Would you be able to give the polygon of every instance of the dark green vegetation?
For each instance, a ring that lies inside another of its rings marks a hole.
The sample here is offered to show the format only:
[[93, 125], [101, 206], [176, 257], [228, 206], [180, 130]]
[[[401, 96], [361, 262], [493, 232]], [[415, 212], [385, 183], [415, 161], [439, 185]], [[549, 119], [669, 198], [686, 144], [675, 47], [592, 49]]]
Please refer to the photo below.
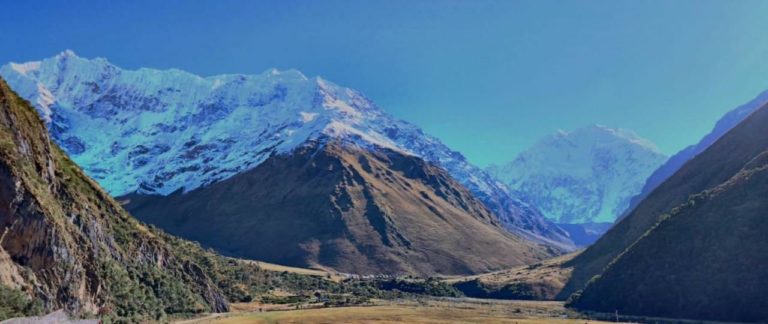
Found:
[[328, 306], [347, 306], [367, 303], [372, 299], [393, 299], [414, 298], [420, 296], [443, 297], [464, 297], [462, 293], [451, 285], [432, 278], [426, 279], [397, 278], [381, 279], [362, 279], [350, 278], [338, 283], [330, 281], [319, 281], [314, 284], [303, 284], [298, 287], [304, 289], [303, 293], [285, 296], [262, 295], [259, 300], [264, 303], [278, 304], [314, 303], [321, 302]]
[[501, 299], [532, 300], [537, 299], [538, 296], [531, 286], [526, 283], [511, 283], [500, 286], [501, 287], [492, 286], [482, 282], [478, 279], [465, 281], [454, 284], [454, 287], [468, 297], [481, 298]]
[[[585, 309], [634, 315], [736, 321], [768, 321], [768, 230], [768, 120], [768, 106], [764, 106], [687, 164], [654, 191], [632, 212], [592, 247], [572, 261], [575, 268], [571, 285], [582, 283], [587, 277], [592, 278], [583, 290], [573, 295], [570, 305]], [[604, 271], [595, 271], [601, 267], [606, 267]]]
[[445, 297], [459, 297], [464, 296], [460, 290], [453, 286], [433, 278], [429, 278], [426, 280], [416, 280], [396, 279], [377, 281], [376, 284], [376, 288], [385, 291], [394, 291], [412, 294]]
[[481, 273], [531, 263], [551, 256], [556, 252], [506, 231], [495, 216], [476, 198], [443, 170], [415, 157], [391, 150], [362, 148], [340, 140], [307, 144], [290, 154], [272, 156], [256, 167], [225, 180], [185, 193], [177, 192], [168, 196], [132, 195], [125, 197], [127, 210], [143, 221], [156, 225], [172, 234], [196, 241], [229, 255], [300, 267], [324, 267], [346, 273], [403, 275], [464, 274]]
[[0, 285], [0, 321], [7, 318], [26, 316], [34, 316], [41, 315], [43, 310], [42, 302], [36, 299], [32, 299], [24, 293], [18, 290], [15, 290], [2, 285]]

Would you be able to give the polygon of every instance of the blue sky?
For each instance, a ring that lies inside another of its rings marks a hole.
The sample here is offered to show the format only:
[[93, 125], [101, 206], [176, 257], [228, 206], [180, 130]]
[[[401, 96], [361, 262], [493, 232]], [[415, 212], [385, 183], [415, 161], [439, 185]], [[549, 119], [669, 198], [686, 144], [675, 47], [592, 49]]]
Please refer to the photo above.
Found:
[[362, 91], [390, 113], [421, 126], [479, 165], [507, 161], [539, 138], [560, 129], [569, 130], [595, 123], [631, 129], [656, 143], [668, 155], [700, 139], [723, 113], [750, 99], [768, 87], [768, 1], [614, 1], [248, 1], [0, 1], [0, 62], [27, 61], [48, 57], [70, 47], [82, 57], [104, 57], [123, 68], [178, 68], [204, 75], [227, 73], [258, 73], [269, 68], [295, 68]]

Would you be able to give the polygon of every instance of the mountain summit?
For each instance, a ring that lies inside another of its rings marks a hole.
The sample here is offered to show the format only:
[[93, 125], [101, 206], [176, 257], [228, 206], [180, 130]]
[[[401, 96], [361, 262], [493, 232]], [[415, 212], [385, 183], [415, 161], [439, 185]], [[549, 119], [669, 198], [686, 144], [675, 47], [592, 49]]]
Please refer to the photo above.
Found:
[[611, 128], [600, 125], [595, 125], [570, 132], [560, 131], [544, 138], [528, 149], [518, 155], [514, 161], [502, 166], [490, 166], [487, 171], [506, 184], [512, 189], [521, 192], [551, 220], [558, 223], [611, 223], [629, 204], [631, 198], [639, 193], [649, 174], [665, 161], [666, 156], [659, 152], [654, 144], [629, 130]]

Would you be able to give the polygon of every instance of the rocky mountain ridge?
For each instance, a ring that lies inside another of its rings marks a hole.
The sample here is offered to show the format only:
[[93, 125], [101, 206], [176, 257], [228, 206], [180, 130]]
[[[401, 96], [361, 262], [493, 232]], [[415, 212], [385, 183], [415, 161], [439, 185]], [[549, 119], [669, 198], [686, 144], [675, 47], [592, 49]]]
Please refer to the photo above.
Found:
[[299, 72], [270, 70], [259, 75], [228, 75], [201, 77], [178, 70], [159, 71], [151, 69], [123, 70], [100, 58], [88, 60], [67, 51], [54, 57], [40, 61], [20, 64], [11, 63], [0, 68], [0, 74], [25, 98], [32, 102], [49, 126], [52, 136], [78, 164], [112, 194], [121, 195], [132, 193], [166, 195], [179, 191], [186, 192], [215, 183], [256, 167], [273, 155], [289, 153], [304, 143], [326, 136], [348, 139], [363, 147], [383, 147], [419, 157], [448, 171], [450, 175], [485, 203], [511, 232], [566, 250], [572, 246], [567, 233], [542, 217], [536, 208], [518, 198], [503, 185], [434, 138], [413, 125], [391, 117], [360, 93], [319, 78], [308, 78]]

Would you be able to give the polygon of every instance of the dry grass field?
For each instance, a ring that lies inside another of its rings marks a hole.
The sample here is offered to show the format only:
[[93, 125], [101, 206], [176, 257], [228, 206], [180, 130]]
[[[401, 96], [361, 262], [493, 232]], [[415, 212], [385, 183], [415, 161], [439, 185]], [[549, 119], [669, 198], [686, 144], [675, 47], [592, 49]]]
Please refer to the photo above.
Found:
[[[211, 316], [186, 322], [191, 323], [208, 323], [229, 324], [252, 323], [411, 323], [504, 323], [527, 324], [560, 323], [564, 324], [577, 323], [586, 323], [595, 324], [604, 322], [578, 319], [579, 315], [566, 310], [560, 302], [528, 301], [493, 301], [470, 299], [446, 300], [402, 301], [403, 302], [378, 301], [372, 306], [309, 309], [280, 311], [231, 313]], [[240, 306], [236, 308], [243, 309], [249, 308]]]

